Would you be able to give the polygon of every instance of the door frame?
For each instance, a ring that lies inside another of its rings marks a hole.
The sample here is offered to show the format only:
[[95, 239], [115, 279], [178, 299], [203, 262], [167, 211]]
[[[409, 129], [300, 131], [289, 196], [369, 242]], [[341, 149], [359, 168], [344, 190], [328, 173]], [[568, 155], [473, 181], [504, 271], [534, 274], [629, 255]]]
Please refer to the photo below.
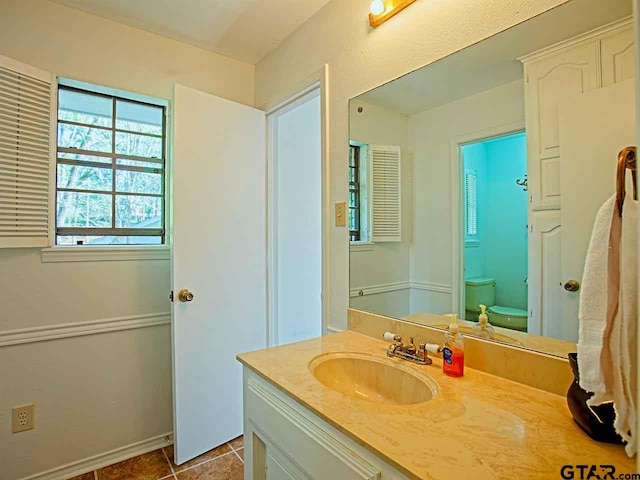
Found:
[[321, 228], [322, 233], [321, 246], [322, 251], [321, 272], [321, 301], [322, 335], [327, 335], [330, 322], [330, 229], [331, 225], [330, 192], [329, 132], [329, 68], [326, 63], [324, 66], [291, 88], [282, 92], [257, 108], [266, 112], [267, 124], [266, 154], [267, 160], [267, 250], [267, 346], [274, 346], [278, 336], [276, 319], [278, 315], [277, 266], [277, 223], [275, 190], [276, 152], [274, 138], [277, 133], [276, 118], [303, 103], [314, 95], [318, 95], [320, 99], [321, 121]]
[[451, 305], [453, 313], [457, 313], [461, 318], [465, 311], [465, 302], [464, 287], [465, 277], [464, 272], [465, 254], [464, 220], [462, 215], [463, 195], [463, 169], [462, 146], [504, 136], [525, 132], [525, 122], [523, 118], [522, 120], [499, 125], [453, 137], [450, 142], [451, 168], [450, 186], [452, 211], [451, 212], [451, 237], [453, 241], [454, 251], [452, 258], [452, 284], [451, 288], [452, 296]]

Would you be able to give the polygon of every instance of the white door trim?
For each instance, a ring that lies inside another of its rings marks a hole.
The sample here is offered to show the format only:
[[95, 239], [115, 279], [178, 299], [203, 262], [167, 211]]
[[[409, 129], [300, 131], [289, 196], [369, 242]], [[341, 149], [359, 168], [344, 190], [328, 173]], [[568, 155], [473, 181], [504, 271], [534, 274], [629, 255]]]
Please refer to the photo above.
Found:
[[465, 299], [462, 293], [464, 282], [464, 266], [465, 244], [463, 222], [461, 212], [463, 188], [461, 147], [467, 144], [526, 131], [525, 130], [525, 122], [523, 118], [522, 120], [499, 125], [453, 137], [450, 142], [451, 168], [450, 186], [451, 196], [451, 233], [457, 255], [452, 255], [452, 312], [462, 315], [465, 310]]
[[274, 267], [277, 263], [277, 221], [274, 192], [276, 188], [274, 139], [277, 132], [275, 119], [316, 95], [320, 95], [321, 123], [321, 151], [322, 233], [322, 310], [321, 314], [323, 335], [328, 334], [330, 325], [330, 244], [331, 211], [330, 203], [329, 120], [329, 68], [327, 64], [291, 89], [277, 95], [259, 107], [266, 112], [267, 116], [267, 300], [267, 325], [268, 345], [273, 346], [277, 337], [277, 324], [273, 321], [278, 313], [276, 272]]

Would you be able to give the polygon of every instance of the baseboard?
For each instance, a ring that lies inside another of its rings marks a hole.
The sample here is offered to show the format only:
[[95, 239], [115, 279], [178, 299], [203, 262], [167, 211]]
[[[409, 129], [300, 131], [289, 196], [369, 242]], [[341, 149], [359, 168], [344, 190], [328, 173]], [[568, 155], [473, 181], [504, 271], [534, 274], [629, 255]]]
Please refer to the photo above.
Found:
[[4, 331], [0, 331], [0, 347], [4, 347], [80, 336], [150, 327], [171, 324], [171, 312], [162, 312], [124, 317], [46, 326]]
[[75, 462], [70, 463], [47, 471], [22, 478], [21, 480], [67, 480], [76, 476], [126, 460], [158, 449], [172, 444], [172, 432], [155, 437], [123, 447], [119, 448]]

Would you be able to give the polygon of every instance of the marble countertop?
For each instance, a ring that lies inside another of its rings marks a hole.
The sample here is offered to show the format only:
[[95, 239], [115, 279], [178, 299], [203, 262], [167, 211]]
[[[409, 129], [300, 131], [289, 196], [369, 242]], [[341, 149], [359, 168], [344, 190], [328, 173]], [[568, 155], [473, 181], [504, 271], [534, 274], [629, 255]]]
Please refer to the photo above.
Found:
[[400, 359], [390, 359], [426, 373], [436, 381], [439, 391], [434, 399], [423, 404], [399, 406], [376, 403], [344, 396], [322, 385], [309, 371], [309, 362], [318, 355], [335, 352], [354, 352], [385, 357], [387, 343], [350, 331], [284, 346], [238, 355], [239, 361], [358, 443], [410, 478], [417, 479], [540, 479], [561, 478], [560, 471], [564, 465], [614, 465], [618, 473], [629, 473], [635, 470], [635, 460], [627, 457], [622, 447], [593, 441], [574, 423], [568, 410], [565, 398], [466, 367], [464, 378], [452, 378], [442, 374], [442, 361], [437, 357], [431, 366], [415, 365]]

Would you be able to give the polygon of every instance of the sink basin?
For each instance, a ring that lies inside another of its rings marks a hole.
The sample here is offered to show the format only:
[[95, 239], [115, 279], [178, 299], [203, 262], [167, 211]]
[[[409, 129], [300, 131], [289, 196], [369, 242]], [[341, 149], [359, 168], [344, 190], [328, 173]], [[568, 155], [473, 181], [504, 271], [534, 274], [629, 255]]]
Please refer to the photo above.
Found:
[[395, 361], [388, 358], [379, 356], [345, 352], [326, 354], [315, 357], [309, 364], [309, 369], [316, 379], [329, 388], [347, 396], [372, 402], [391, 405], [410, 405], [423, 403], [429, 401], [436, 395], [438, 388], [437, 383], [429, 376], [419, 371], [418, 368], [400, 364], [401, 359]]
[[[521, 342], [513, 338], [503, 334], [498, 333], [494, 333], [491, 339], [504, 343], [520, 346], [524, 346]], [[472, 328], [466, 326], [458, 325], [459, 331], [464, 335], [474, 336], [474, 332]], [[432, 325], [433, 327], [447, 330], [449, 325], [447, 324], [442, 324], [438, 325]]]

